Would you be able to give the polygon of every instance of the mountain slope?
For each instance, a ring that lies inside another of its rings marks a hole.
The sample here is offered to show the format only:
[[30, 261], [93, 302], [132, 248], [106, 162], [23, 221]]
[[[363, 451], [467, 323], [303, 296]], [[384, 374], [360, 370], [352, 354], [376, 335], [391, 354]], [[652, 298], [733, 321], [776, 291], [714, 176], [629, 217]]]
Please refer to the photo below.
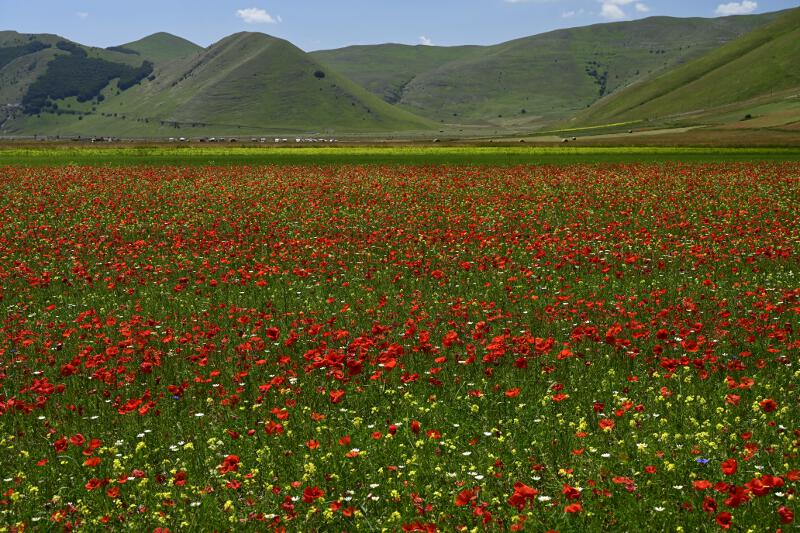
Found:
[[[573, 114], [621, 87], [702, 55], [774, 19], [778, 14], [725, 17], [716, 19], [655, 17], [633, 21], [603, 24], [556, 31], [486, 47], [457, 47], [449, 50], [434, 47], [370, 46], [315, 52], [314, 56], [382, 97], [416, 113], [444, 122], [491, 123], [505, 126], [540, 122]], [[403, 61], [407, 64], [400, 69], [394, 66]]]
[[396, 44], [382, 44], [380, 45], [360, 45], [334, 50], [311, 52], [312, 57], [324, 64], [328, 65], [390, 103], [394, 104], [401, 100], [405, 86], [418, 76], [448, 63], [465, 59], [480, 53], [484, 47], [473, 46], [444, 47], [419, 45], [415, 46]]
[[574, 122], [578, 124], [598, 124], [640, 119], [651, 119], [733, 104], [800, 86], [800, 8], [784, 13], [770, 24], [754, 31], [692, 62], [669, 71], [653, 79], [630, 86], [602, 101], [578, 116]]
[[387, 104], [364, 89], [316, 62], [301, 50], [286, 41], [258, 33], [240, 33], [231, 36], [190, 57], [157, 66], [152, 76], [135, 87], [120, 92], [115, 81], [104, 90], [102, 100], [74, 106], [83, 113], [79, 121], [59, 116], [24, 117], [7, 125], [8, 131], [30, 131], [34, 127], [41, 133], [109, 135], [175, 135], [174, 130], [181, 129], [180, 135], [229, 135], [275, 131], [365, 131], [424, 130], [433, 126], [430, 122]]
[[161, 64], [179, 59], [188, 57], [203, 50], [201, 46], [195, 44], [185, 39], [163, 32], [159, 32], [136, 41], [121, 45], [119, 48], [136, 51], [143, 57], [152, 61], [157, 64]]
[[100, 90], [112, 79], [118, 78], [123, 86], [133, 86], [152, 72], [152, 64], [138, 55], [90, 47], [86, 47], [52, 34], [22, 34], [10, 31], [0, 32], [0, 125], [4, 125], [12, 117], [19, 116], [23, 110], [34, 113], [45, 107], [55, 113], [71, 113], [71, 101], [63, 108], [50, 107], [57, 102], [69, 98], [87, 101], [100, 95]]

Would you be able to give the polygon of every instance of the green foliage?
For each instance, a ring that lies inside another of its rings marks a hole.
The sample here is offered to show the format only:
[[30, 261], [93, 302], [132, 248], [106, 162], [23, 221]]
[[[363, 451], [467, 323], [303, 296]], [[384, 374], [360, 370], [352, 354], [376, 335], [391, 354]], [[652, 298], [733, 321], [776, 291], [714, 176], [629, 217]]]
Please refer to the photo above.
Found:
[[0, 69], [14, 60], [25, 55], [31, 54], [50, 47], [51, 45], [37, 41], [33, 41], [25, 45], [5, 47], [0, 47]]
[[88, 57], [82, 48], [73, 48], [71, 43], [61, 42], [57, 44], [58, 48], [71, 51], [70, 55], [60, 55], [50, 62], [46, 73], [32, 84], [23, 98], [24, 111], [29, 114], [37, 114], [47, 107], [47, 102], [75, 96], [79, 102], [86, 102], [99, 96], [102, 89], [115, 78], [119, 78], [119, 86], [122, 91], [128, 89], [149, 75], [153, 69], [153, 64], [146, 61], [138, 68], [93, 57]]
[[119, 89], [124, 91], [137, 84], [143, 79], [151, 75], [153, 71], [153, 63], [149, 61], [144, 61], [140, 67], [136, 68], [129, 68], [125, 71], [121, 73], [118, 85]]
[[775, 21], [717, 49], [698, 59], [670, 70], [655, 78], [629, 87], [601, 101], [578, 117], [576, 124], [600, 124], [617, 121], [642, 119], [657, 120], [666, 117], [733, 104], [800, 86], [800, 73], [798, 59], [800, 55], [800, 9], [795, 9], [784, 13]]
[[183, 166], [232, 165], [337, 165], [346, 164], [401, 165], [454, 165], [499, 166], [542, 164], [569, 165], [584, 163], [628, 163], [639, 162], [662, 163], [671, 161], [692, 162], [800, 161], [800, 148], [768, 148], [754, 149], [732, 148], [686, 148], [630, 147], [620, 148], [560, 147], [545, 148], [539, 147], [367, 147], [362, 148], [348, 147], [305, 148], [219, 147], [169, 146], [128, 148], [69, 147], [63, 148], [0, 149], [0, 165], [29, 166], [44, 166], [76, 164], [94, 166], [123, 166], [136, 165], [149, 166], [172, 165]]
[[66, 41], [59, 41], [56, 45], [56, 47], [62, 50], [69, 52], [73, 55], [81, 57], [85, 57], [88, 55], [85, 49], [79, 45], [75, 43]]
[[132, 55], [141, 55], [139, 51], [124, 47], [125, 46], [113, 46], [111, 47], [107, 47], [106, 50], [116, 52]]
[[658, 17], [560, 30], [486, 47], [439, 47], [395, 45], [357, 46], [311, 53], [315, 58], [365, 87], [385, 100], [432, 119], [453, 122], [454, 115], [460, 123], [486, 123], [502, 126], [519, 118], [519, 109], [526, 108], [526, 121], [548, 122], [572, 115], [601, 98], [635, 81], [651, 77], [664, 70], [700, 56], [773, 20], [777, 14], [770, 14], [710, 19]]
[[167, 33], [162, 32], [151, 35], [139, 40], [116, 47], [134, 51], [157, 65], [173, 61], [191, 56], [201, 51], [201, 47], [189, 41]]

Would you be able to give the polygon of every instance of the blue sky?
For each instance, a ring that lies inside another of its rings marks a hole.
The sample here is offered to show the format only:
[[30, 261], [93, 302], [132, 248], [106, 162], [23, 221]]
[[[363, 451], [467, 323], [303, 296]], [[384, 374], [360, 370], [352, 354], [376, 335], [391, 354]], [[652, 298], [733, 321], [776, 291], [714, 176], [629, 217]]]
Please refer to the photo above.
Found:
[[554, 29], [617, 20], [626, 20], [654, 15], [711, 17], [727, 14], [759, 13], [795, 7], [798, 1], [776, 0], [456, 0], [196, 0], [191, 1], [155, 0], [0, 0], [0, 30], [14, 30], [27, 33], [55, 33], [84, 44], [104, 47], [129, 42], [158, 31], [170, 32], [206, 46], [232, 33], [245, 30], [259, 31], [287, 39], [307, 51], [351, 45], [390, 42], [445, 45], [470, 44], [493, 44]]

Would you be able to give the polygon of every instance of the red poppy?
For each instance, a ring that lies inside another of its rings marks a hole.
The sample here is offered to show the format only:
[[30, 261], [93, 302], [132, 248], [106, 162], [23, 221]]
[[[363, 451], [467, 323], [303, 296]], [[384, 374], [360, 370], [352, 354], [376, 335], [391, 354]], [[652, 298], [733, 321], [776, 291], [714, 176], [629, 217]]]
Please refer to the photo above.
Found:
[[781, 523], [788, 524], [792, 522], [794, 517], [794, 514], [792, 510], [785, 506], [780, 506], [777, 511], [780, 518]]
[[101, 458], [97, 457], [92, 457], [90, 458], [85, 460], [83, 464], [84, 466], [91, 467], [95, 467], [100, 464], [101, 460]]
[[68, 446], [68, 442], [67, 439], [62, 437], [54, 442], [54, 446], [56, 453], [62, 453], [66, 451]]
[[225, 474], [229, 472], [234, 472], [238, 470], [240, 460], [238, 456], [234, 455], [227, 455], [223, 460], [221, 464], [218, 468], [219, 474]]
[[569, 500], [576, 499], [580, 498], [581, 494], [579, 490], [567, 484], [563, 484], [562, 493], [568, 501]]
[[315, 485], [314, 487], [306, 487], [303, 492], [303, 496], [302, 498], [303, 502], [308, 504], [312, 503], [316, 500], [324, 497], [325, 491]]
[[613, 420], [609, 418], [602, 418], [599, 422], [599, 427], [604, 431], [609, 431], [614, 428], [615, 424], [614, 420]]
[[735, 458], [731, 458], [726, 460], [721, 463], [721, 468], [724, 475], [732, 475], [736, 473], [738, 469], [738, 464]]
[[703, 502], [702, 507], [703, 511], [710, 514], [716, 512], [717, 508], [718, 508], [716, 500], [709, 496], [705, 496]]
[[529, 502], [532, 504], [535, 497], [539, 494], [538, 490], [532, 487], [528, 486], [521, 482], [516, 482], [514, 485], [514, 491], [508, 500], [508, 504], [518, 509], [517, 510], [522, 511]]
[[85, 488], [88, 490], [95, 490], [103, 486], [103, 481], [97, 478], [92, 478], [85, 484]]
[[345, 390], [332, 390], [329, 394], [330, 402], [334, 404], [336, 404], [340, 403], [343, 399], [345, 394]]
[[565, 506], [564, 511], [566, 513], [574, 514], [579, 513], [582, 511], [582, 507], [581, 503], [577, 502], [575, 502]]
[[455, 505], [459, 507], [467, 505], [468, 503], [477, 499], [477, 489], [465, 489], [458, 493], [455, 498]]
[[761, 408], [765, 413], [769, 413], [773, 412], [777, 409], [778, 405], [776, 401], [772, 399], [769, 398], [762, 400], [759, 404]]
[[725, 529], [729, 529], [732, 523], [733, 518], [731, 514], [727, 512], [722, 512], [716, 515], [716, 522], [721, 528]]

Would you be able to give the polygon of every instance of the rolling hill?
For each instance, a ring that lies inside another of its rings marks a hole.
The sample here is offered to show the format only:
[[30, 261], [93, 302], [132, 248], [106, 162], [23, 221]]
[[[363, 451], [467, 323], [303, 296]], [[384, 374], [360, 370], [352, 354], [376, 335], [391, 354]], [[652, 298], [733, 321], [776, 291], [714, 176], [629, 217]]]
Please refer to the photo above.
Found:
[[311, 53], [316, 58], [390, 102], [421, 115], [446, 123], [487, 123], [508, 127], [540, 124], [571, 115], [585, 108], [597, 100], [636, 80], [649, 77], [700, 56], [773, 20], [778, 14], [771, 13], [763, 15], [737, 16], [710, 19], [657, 17], [554, 31], [487, 47], [460, 47], [450, 48], [394, 45], [360, 46]]
[[168, 33], [159, 32], [136, 41], [124, 44], [114, 48], [133, 51], [157, 64], [161, 64], [180, 59], [189, 57], [203, 50], [202, 47], [180, 37], [175, 36]]
[[53, 34], [22, 34], [11, 31], [0, 32], [0, 127], [7, 125], [13, 118], [40, 112], [45, 106], [49, 111], [67, 114], [68, 110], [51, 106], [70, 97], [84, 101], [95, 97], [113, 79], [118, 79], [123, 86], [136, 84], [152, 72], [153, 63], [140, 55], [79, 45]]
[[[762, 106], [773, 100], [786, 100], [793, 95], [791, 89], [800, 89], [800, 8], [783, 13], [772, 22], [689, 63], [668, 71], [657, 77], [634, 84], [602, 100], [575, 118], [571, 123], [590, 125], [636, 120], [658, 121], [690, 113], [709, 114], [714, 110], [731, 113], [751, 105]], [[794, 106], [799, 105], [795, 97]]]
[[577, 126], [651, 119], [707, 109], [730, 118], [741, 112], [743, 101], [759, 114], [755, 123], [773, 124], [785, 115], [783, 98], [794, 106], [792, 87], [800, 86], [795, 58], [800, 56], [800, 8], [781, 12], [710, 19], [657, 17], [554, 31], [490, 46], [437, 47], [391, 44], [359, 46], [307, 53], [287, 41], [259, 33], [238, 32], [204, 49], [177, 36], [160, 32], [133, 42], [103, 49], [83, 46], [55, 35], [0, 32], [0, 135], [160, 137], [402, 132], [428, 135], [433, 131], [486, 135], [536, 131], [553, 124]]
[[[245, 32], [230, 36], [207, 48], [186, 56], [192, 49], [190, 43], [161, 34], [103, 52], [116, 54], [126, 58], [145, 57], [154, 59], [155, 67], [151, 75], [133, 87], [120, 87], [121, 79], [112, 79], [94, 99], [78, 101], [68, 99], [55, 102], [58, 108], [44, 108], [41, 112], [18, 115], [7, 123], [5, 129], [11, 133], [34, 132], [38, 134], [128, 136], [251, 134], [281, 131], [371, 131], [426, 130], [433, 126], [429, 121], [392, 106], [319, 63], [289, 42], [262, 34]], [[159, 44], [165, 41], [173, 44], [168, 54]], [[161, 50], [155, 56], [147, 50]], [[182, 128], [186, 133], [175, 133]]]

